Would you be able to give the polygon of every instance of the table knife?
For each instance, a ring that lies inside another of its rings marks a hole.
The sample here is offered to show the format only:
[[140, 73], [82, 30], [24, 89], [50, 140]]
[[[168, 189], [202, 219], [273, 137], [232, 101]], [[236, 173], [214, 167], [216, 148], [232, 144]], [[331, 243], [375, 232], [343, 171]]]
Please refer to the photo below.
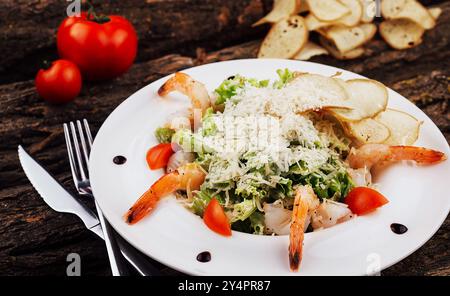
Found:
[[[19, 145], [18, 151], [20, 163], [28, 179], [47, 205], [57, 212], [71, 213], [76, 215], [80, 218], [87, 228], [101, 238], [104, 239], [100, 222], [96, 214], [71, 194], [48, 172]], [[144, 255], [137, 250], [117, 234], [117, 243], [122, 254], [133, 267], [142, 275], [161, 275], [160, 271], [153, 266]]]

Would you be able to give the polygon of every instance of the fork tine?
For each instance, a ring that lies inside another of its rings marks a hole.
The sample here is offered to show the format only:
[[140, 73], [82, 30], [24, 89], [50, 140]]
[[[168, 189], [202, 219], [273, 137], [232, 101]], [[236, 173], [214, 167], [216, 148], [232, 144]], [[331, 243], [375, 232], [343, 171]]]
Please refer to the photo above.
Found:
[[74, 123], [72, 122], [70, 122], [70, 128], [72, 133], [73, 143], [74, 141], [75, 152], [78, 162], [78, 166], [80, 173], [82, 181], [88, 180], [87, 179], [84, 171], [83, 160], [81, 154], [77, 136]]
[[92, 146], [93, 140], [89, 125], [88, 121], [85, 119], [83, 119], [83, 121], [86, 132], [88, 139], [88, 141], [90, 149], [92, 149]]
[[67, 149], [68, 153], [69, 161], [72, 174], [74, 181], [75, 184], [77, 184], [79, 180], [78, 179], [79, 174], [75, 164], [75, 161], [73, 153], [72, 145], [69, 131], [68, 126], [65, 122], [63, 125], [63, 126], [66, 144]]
[[[80, 136], [82, 151], [83, 153], [86, 166], [88, 166], [89, 160], [89, 152], [86, 143], [85, 137], [81, 123], [78, 119], [76, 123], [77, 123], [78, 131]], [[88, 170], [85, 172], [87, 176], [88, 174]]]

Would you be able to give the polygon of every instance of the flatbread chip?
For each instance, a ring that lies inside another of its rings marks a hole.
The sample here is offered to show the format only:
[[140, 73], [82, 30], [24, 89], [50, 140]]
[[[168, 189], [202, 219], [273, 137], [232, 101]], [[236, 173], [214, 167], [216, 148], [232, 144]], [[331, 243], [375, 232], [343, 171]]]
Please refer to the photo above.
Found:
[[365, 32], [360, 26], [352, 27], [348, 27], [340, 25], [336, 25], [327, 29], [325, 32], [327, 38], [333, 41], [337, 49], [342, 53], [347, 52], [362, 45], [366, 41]]
[[388, 127], [381, 123], [371, 118], [367, 118], [357, 122], [351, 122], [346, 124], [345, 131], [352, 137], [360, 144], [367, 144], [371, 143], [374, 144], [378, 144], [383, 143], [390, 137], [391, 133]]
[[336, 22], [343, 25], [348, 26], [350, 27], [355, 26], [359, 23], [362, 17], [363, 13], [363, 8], [359, 0], [338, 0], [347, 7], [350, 11], [351, 12], [347, 14], [335, 21]]
[[317, 18], [314, 14], [310, 13], [305, 17], [305, 22], [307, 27], [309, 31], [313, 31], [317, 30], [321, 28], [327, 27], [333, 25], [333, 23], [322, 21]]
[[300, 9], [301, 0], [274, 0], [273, 7], [271, 11], [265, 16], [257, 22], [252, 25], [257, 26], [266, 23], [275, 23], [289, 17], [289, 16], [297, 14]]
[[442, 13], [442, 9], [438, 7], [433, 7], [435, 8], [429, 8], [428, 11], [430, 14], [434, 19], [436, 21]]
[[319, 20], [324, 21], [333, 21], [338, 19], [350, 13], [350, 10], [343, 4], [339, 1], [335, 0], [308, 0], [308, 4], [310, 9], [310, 12], [314, 14]]
[[373, 117], [386, 109], [388, 98], [387, 88], [379, 82], [368, 79], [356, 79], [345, 81], [345, 84], [341, 79], [333, 78], [336, 80], [340, 80], [339, 84], [346, 90], [348, 98], [347, 104], [351, 109], [347, 110], [337, 109], [333, 109], [331, 113], [338, 119], [343, 122], [354, 122]]
[[379, 122], [388, 127], [390, 131], [390, 137], [384, 141], [384, 144], [391, 145], [413, 145], [418, 138], [421, 124], [421, 122], [414, 117], [404, 112], [392, 109], [387, 109], [387, 110], [377, 115], [374, 119]]
[[288, 85], [296, 90], [296, 94], [306, 100], [311, 99], [311, 105], [306, 109], [310, 110], [334, 108], [341, 110], [347, 110], [351, 108], [347, 92], [336, 79], [329, 77], [316, 74], [306, 73], [297, 73], [295, 78]]
[[343, 17], [339, 19], [332, 21], [324, 21], [319, 19], [312, 13], [308, 14], [305, 19], [305, 21], [309, 30], [312, 31], [328, 27], [335, 25], [342, 25], [347, 27], [351, 27], [356, 25], [359, 23], [362, 16], [362, 7], [358, 0], [342, 0], [341, 2], [347, 6], [350, 9], [351, 13], [347, 14]]
[[377, 26], [371, 23], [365, 23], [367, 24], [362, 24], [358, 26], [364, 31], [365, 38], [364, 43], [366, 43], [372, 39], [375, 35], [377, 31]]
[[436, 24], [435, 20], [426, 8], [420, 3], [416, 0], [383, 0], [381, 4], [381, 10], [383, 17], [388, 20], [393, 19], [408, 19], [414, 22], [422, 27], [427, 30], [433, 28]]
[[303, 17], [299, 16], [292, 16], [287, 19], [284, 19], [273, 25], [263, 42], [259, 50], [258, 58], [292, 58], [301, 50], [308, 40], [308, 32]]
[[298, 13], [301, 13], [310, 11], [309, 5], [307, 0], [302, 0], [304, 1], [301, 1], [300, 7]]
[[376, 0], [359, 0], [360, 3], [362, 7], [362, 13], [361, 22], [365, 23], [369, 23], [373, 22], [377, 12], [377, 5]]
[[393, 18], [399, 14], [407, 4], [407, 0], [382, 0], [381, 3], [381, 13], [384, 18], [388, 19]]
[[405, 49], [414, 47], [418, 45], [422, 42], [422, 37], [425, 31], [421, 26], [410, 20], [406, 19], [396, 19], [394, 20], [389, 20], [385, 21], [380, 24], [380, 33], [383, 39], [392, 47], [396, 49]]
[[298, 54], [296, 54], [293, 58], [293, 59], [302, 60], [308, 60], [314, 56], [321, 55], [327, 55], [328, 51], [324, 48], [310, 41], [308, 41]]
[[344, 53], [341, 53], [335, 46], [333, 42], [329, 40], [322, 36], [319, 38], [321, 44], [331, 55], [337, 59], [341, 60], [345, 60], [354, 59], [359, 57], [363, 55], [365, 51], [363, 47], [358, 47]]

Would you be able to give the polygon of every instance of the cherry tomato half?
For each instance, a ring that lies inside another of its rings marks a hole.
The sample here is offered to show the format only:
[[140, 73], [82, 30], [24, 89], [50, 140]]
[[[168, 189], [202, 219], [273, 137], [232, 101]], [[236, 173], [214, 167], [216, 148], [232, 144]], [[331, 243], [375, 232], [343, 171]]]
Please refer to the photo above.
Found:
[[58, 28], [57, 39], [57, 45], [59, 54], [62, 58], [70, 60], [77, 64], [86, 79], [91, 80], [102, 80], [114, 78], [125, 72], [133, 63], [136, 56], [138, 39], [134, 28], [130, 22], [123, 17], [114, 15], [107, 16], [103, 16], [101, 20], [92, 18], [85, 11], [79, 16], [72, 16], [65, 19]]
[[152, 170], [158, 169], [166, 167], [169, 159], [174, 152], [172, 148], [172, 144], [170, 143], [163, 143], [155, 146], [150, 149], [147, 153], [146, 159], [149, 166]]
[[349, 207], [352, 212], [358, 215], [363, 215], [369, 213], [382, 206], [389, 202], [384, 196], [377, 191], [373, 189], [366, 187], [356, 187], [349, 193], [345, 199], [345, 202]]
[[221, 235], [226, 236], [231, 236], [231, 227], [227, 217], [222, 207], [216, 198], [212, 198], [205, 210], [203, 217], [204, 222], [207, 226], [209, 228], [213, 231]]
[[53, 103], [65, 103], [71, 101], [80, 94], [82, 83], [82, 79], [81, 74], [77, 66], [72, 62], [65, 60], [58, 60], [53, 62], [49, 68], [39, 70], [35, 79], [35, 83], [38, 94], [47, 101]]

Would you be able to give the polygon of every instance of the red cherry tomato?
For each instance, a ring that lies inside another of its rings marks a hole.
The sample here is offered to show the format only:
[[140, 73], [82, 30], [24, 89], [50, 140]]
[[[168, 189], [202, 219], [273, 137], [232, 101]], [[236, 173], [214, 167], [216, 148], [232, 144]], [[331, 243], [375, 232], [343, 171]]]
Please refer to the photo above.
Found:
[[174, 152], [170, 143], [163, 143], [155, 146], [150, 149], [147, 153], [146, 159], [149, 166], [152, 170], [158, 169], [166, 167], [169, 159]]
[[58, 60], [53, 62], [49, 68], [39, 70], [35, 79], [35, 83], [38, 94], [47, 101], [53, 103], [63, 103], [71, 101], [78, 96], [81, 90], [82, 82], [81, 74], [77, 66], [72, 62], [65, 60]]
[[207, 226], [209, 228], [213, 231], [221, 235], [226, 236], [231, 236], [231, 227], [227, 217], [222, 207], [216, 198], [212, 198], [205, 210], [203, 217], [204, 222]]
[[57, 35], [57, 45], [59, 54], [62, 58], [70, 60], [77, 64], [86, 79], [91, 80], [102, 80], [114, 78], [127, 71], [132, 64], [136, 56], [138, 39], [135, 31], [131, 23], [123, 17], [114, 15], [101, 17], [102, 19], [95, 19], [83, 11], [80, 16], [74, 16], [66, 18], [59, 27]]
[[363, 215], [369, 213], [382, 206], [389, 202], [384, 196], [377, 191], [373, 189], [366, 187], [356, 187], [349, 193], [345, 199], [345, 202], [349, 207], [352, 212], [358, 215]]

